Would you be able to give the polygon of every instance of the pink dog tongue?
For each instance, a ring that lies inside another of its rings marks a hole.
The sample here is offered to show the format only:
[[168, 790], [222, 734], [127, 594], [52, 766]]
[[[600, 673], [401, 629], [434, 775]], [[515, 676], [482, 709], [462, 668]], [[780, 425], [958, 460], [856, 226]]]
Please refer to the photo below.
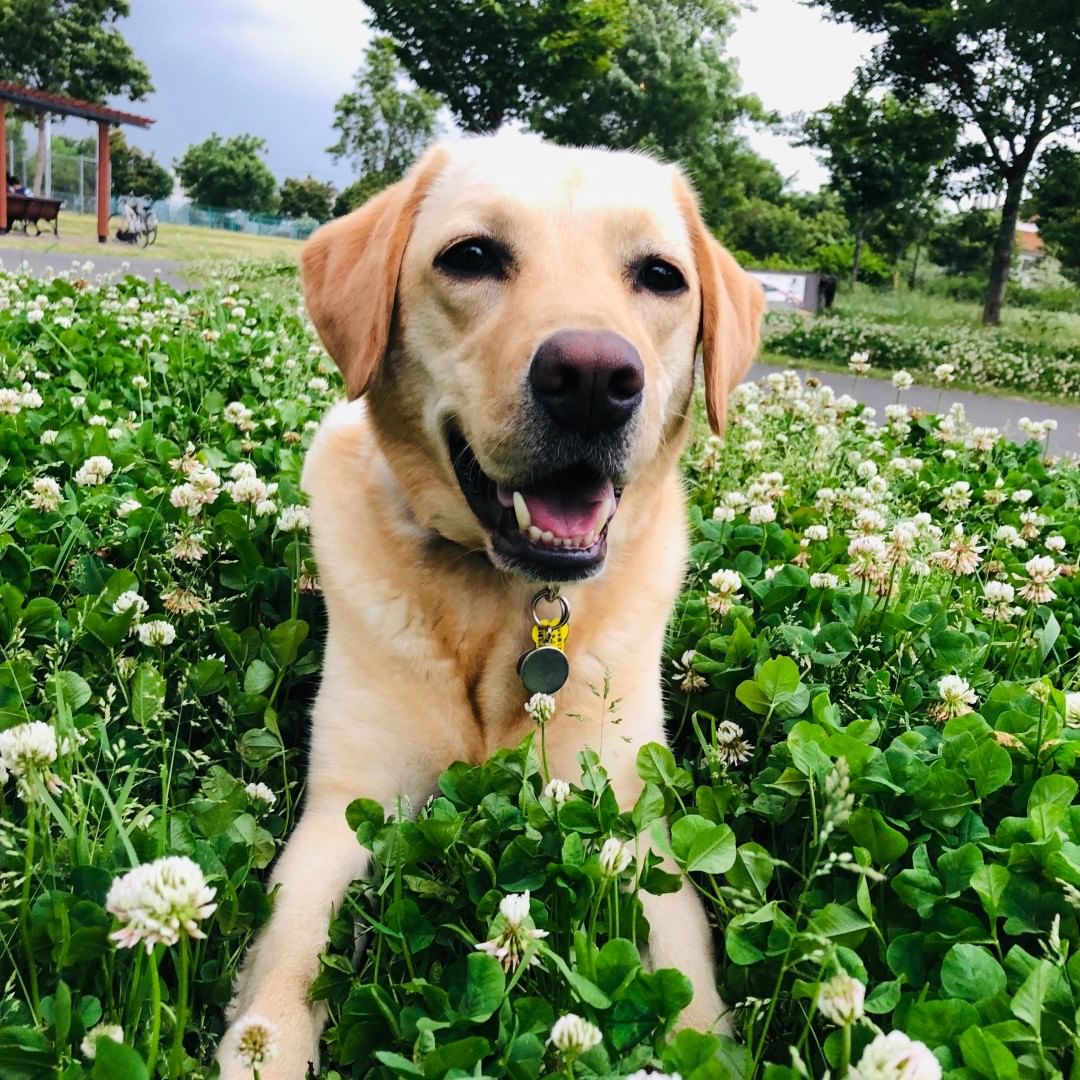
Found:
[[543, 531], [549, 531], [557, 537], [582, 537], [599, 530], [604, 523], [604, 515], [614, 494], [613, 483], [608, 479], [596, 481], [594, 485], [567, 490], [554, 485], [541, 484], [523, 493], [533, 525]]

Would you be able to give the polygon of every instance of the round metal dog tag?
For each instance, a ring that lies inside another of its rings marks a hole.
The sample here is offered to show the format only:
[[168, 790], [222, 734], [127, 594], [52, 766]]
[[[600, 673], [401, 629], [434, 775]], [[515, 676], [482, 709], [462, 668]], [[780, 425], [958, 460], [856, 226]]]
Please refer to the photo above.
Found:
[[545, 645], [525, 653], [519, 661], [518, 670], [523, 684], [530, 693], [554, 694], [564, 686], [569, 674], [569, 665], [565, 652], [553, 646]]

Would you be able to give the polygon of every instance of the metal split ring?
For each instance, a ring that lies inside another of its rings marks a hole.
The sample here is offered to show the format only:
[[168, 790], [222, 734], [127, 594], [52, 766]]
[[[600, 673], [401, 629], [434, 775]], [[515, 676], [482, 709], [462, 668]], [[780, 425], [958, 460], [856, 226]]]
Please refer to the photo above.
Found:
[[[549, 629], [558, 629], [568, 624], [570, 613], [570, 608], [568, 602], [560, 593], [557, 586], [548, 585], [536, 593], [531, 602], [532, 616], [537, 626], [545, 626]], [[560, 608], [560, 615], [558, 621], [554, 624], [549, 624], [542, 620], [537, 610], [541, 601], [558, 604]]]

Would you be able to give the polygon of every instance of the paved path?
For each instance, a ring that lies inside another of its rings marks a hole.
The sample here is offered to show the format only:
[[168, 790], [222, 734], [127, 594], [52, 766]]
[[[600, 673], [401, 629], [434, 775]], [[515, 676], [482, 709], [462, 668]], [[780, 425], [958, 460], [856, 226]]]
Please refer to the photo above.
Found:
[[93, 263], [95, 274], [117, 271], [127, 262], [129, 271], [133, 275], [148, 278], [155, 276], [178, 288], [188, 288], [183, 264], [166, 260], [160, 262], [150, 258], [138, 258], [128, 259], [118, 254], [104, 254], [90, 249], [84, 254], [7, 246], [3, 244], [0, 248], [0, 264], [4, 269], [15, 270], [25, 261], [33, 274], [41, 276], [49, 272], [61, 272], [89, 261]]
[[[1052, 405], [1015, 398], [979, 394], [946, 388], [942, 394], [937, 388], [917, 384], [900, 394], [900, 402], [934, 412], [946, 410], [953, 401], [963, 403], [968, 421], [974, 425], [999, 427], [1008, 436], [1022, 441], [1027, 437], [1017, 426], [1022, 416], [1038, 420], [1055, 418], [1059, 428], [1050, 436], [1051, 453], [1080, 455], [1080, 406]], [[812, 376], [833, 387], [837, 394], [847, 393], [878, 410], [878, 420], [884, 420], [884, 406], [897, 402], [897, 392], [888, 379], [860, 378], [856, 383], [853, 376], [833, 371], [817, 371], [792, 361], [789, 366], [803, 377]], [[782, 368], [771, 365], [755, 364], [748, 377], [755, 380]]]

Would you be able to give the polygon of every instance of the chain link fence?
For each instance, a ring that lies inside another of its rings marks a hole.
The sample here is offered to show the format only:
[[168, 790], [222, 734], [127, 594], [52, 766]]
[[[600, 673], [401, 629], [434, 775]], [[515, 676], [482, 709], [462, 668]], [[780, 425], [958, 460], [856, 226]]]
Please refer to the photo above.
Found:
[[[153, 207], [160, 223], [192, 226], [283, 238], [304, 239], [320, 224], [312, 218], [295, 219], [275, 215], [197, 206], [168, 199], [155, 202]], [[51, 166], [51, 192], [47, 181], [41, 194], [62, 201], [66, 210], [78, 213], [96, 214], [97, 162], [93, 157], [53, 154]], [[32, 187], [34, 182], [36, 155], [28, 151], [20, 154], [13, 145], [9, 145], [8, 170], [22, 184]], [[117, 212], [126, 193], [113, 190], [111, 202], [111, 212]]]

